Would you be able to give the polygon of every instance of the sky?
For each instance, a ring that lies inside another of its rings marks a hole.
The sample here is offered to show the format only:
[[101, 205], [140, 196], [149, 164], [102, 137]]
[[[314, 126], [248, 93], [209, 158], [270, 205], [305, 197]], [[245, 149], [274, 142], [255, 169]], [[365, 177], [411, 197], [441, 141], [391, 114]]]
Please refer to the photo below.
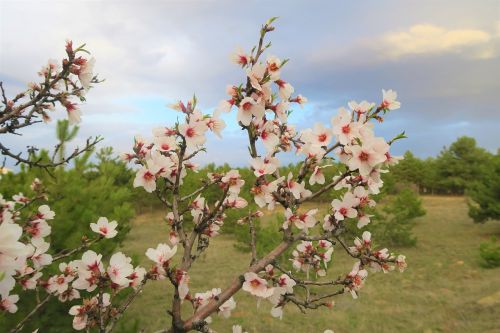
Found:
[[[209, 114], [225, 95], [225, 85], [242, 83], [246, 76], [239, 67], [230, 63], [229, 55], [238, 47], [248, 50], [256, 44], [260, 25], [270, 17], [277, 16], [276, 30], [269, 35], [273, 45], [269, 54], [290, 59], [281, 76], [295, 87], [295, 92], [306, 96], [309, 102], [305, 108], [294, 110], [290, 121], [301, 129], [319, 122], [328, 124], [339, 108], [351, 100], [380, 102], [382, 89], [395, 89], [403, 106], [389, 115], [384, 123], [377, 127], [377, 134], [389, 139], [404, 129], [409, 138], [398, 142], [392, 150], [396, 155], [408, 150], [421, 157], [434, 156], [458, 137], [464, 135], [476, 137], [479, 145], [493, 151], [500, 147], [500, 1], [421, 0], [310, 1], [134, 1], [62, 0], [14, 1], [0, 0], [0, 76], [10, 97], [25, 89], [27, 82], [38, 80], [37, 71], [50, 59], [62, 59], [66, 39], [72, 39], [75, 45], [86, 43], [96, 60], [95, 71], [106, 80], [87, 93], [87, 101], [81, 108], [83, 114], [79, 138], [74, 142], [81, 145], [87, 136], [102, 135], [105, 139], [101, 146], [113, 146], [117, 152], [130, 151], [134, 135], [151, 136], [151, 127], [171, 125], [179, 114], [165, 106], [179, 99], [188, 100], [195, 92], [202, 110]], [[237, 127], [234, 112], [223, 117], [228, 125], [221, 140], [208, 134], [208, 153], [199, 158], [201, 164], [210, 162], [243, 165], [248, 162], [245, 138]], [[1, 137], [2, 142], [19, 151], [32, 144], [47, 148], [55, 144], [54, 123], [39, 124], [23, 131], [21, 136]]]

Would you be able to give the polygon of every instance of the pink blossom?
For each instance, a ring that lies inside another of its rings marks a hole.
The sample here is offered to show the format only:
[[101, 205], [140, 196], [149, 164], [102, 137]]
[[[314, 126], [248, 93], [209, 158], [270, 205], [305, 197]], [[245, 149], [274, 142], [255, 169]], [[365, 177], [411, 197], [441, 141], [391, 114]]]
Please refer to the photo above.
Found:
[[266, 61], [267, 69], [268, 74], [270, 75], [270, 79], [273, 81], [279, 80], [280, 76], [280, 71], [281, 65], [282, 63], [280, 59], [274, 56], [269, 56]]
[[370, 264], [371, 269], [376, 272], [382, 271], [386, 273], [394, 269], [394, 266], [390, 266], [386, 261], [392, 258], [387, 248], [386, 248], [379, 250], [372, 253], [373, 256], [377, 258], [379, 262], [375, 261], [371, 261]]
[[221, 113], [227, 113], [231, 112], [231, 109], [235, 102], [234, 99], [231, 99], [227, 100], [221, 100], [218, 105], [215, 112]]
[[230, 317], [232, 310], [234, 310], [236, 307], [236, 303], [233, 297], [231, 297], [219, 307], [219, 315], [226, 319]]
[[87, 326], [88, 316], [86, 312], [86, 307], [83, 305], [75, 305], [75, 306], [70, 307], [69, 314], [74, 316], [72, 324], [74, 329], [77, 330], [83, 330]]
[[179, 100], [180, 101], [178, 101], [174, 103], [169, 104], [168, 107], [176, 111], [184, 113], [188, 113], [188, 111], [191, 111], [186, 108], [186, 107], [183, 102]]
[[277, 284], [278, 282], [278, 286], [285, 289], [286, 291], [286, 293], [292, 294], [293, 292], [293, 288], [296, 284], [295, 280], [291, 279], [287, 274], [282, 274], [278, 279]]
[[345, 286], [345, 289], [350, 292], [353, 298], [356, 299], [358, 298], [357, 292], [363, 285], [368, 273], [365, 269], [361, 269], [360, 265], [362, 264], [359, 261], [354, 264], [352, 271], [347, 275], [347, 279], [350, 281], [348, 285]]
[[278, 85], [279, 89], [279, 95], [282, 100], [289, 100], [289, 99], [291, 95], [294, 91], [294, 88], [288, 83], [282, 80], [278, 80], [274, 82]]
[[177, 143], [175, 138], [170, 136], [156, 136], [154, 139], [154, 143], [158, 150], [163, 152], [172, 151], [177, 149]]
[[395, 156], [391, 155], [389, 151], [388, 151], [385, 153], [386, 159], [384, 162], [386, 165], [391, 166], [398, 164], [401, 159], [402, 161], [404, 157], [402, 156]]
[[283, 295], [288, 294], [293, 294], [293, 288], [297, 283], [286, 274], [282, 274], [277, 281], [277, 285], [274, 289], [273, 295], [267, 299], [274, 305], [271, 310], [271, 314], [273, 317], [282, 319], [283, 313], [283, 306], [279, 306]]
[[153, 128], [152, 131], [154, 137], [167, 137], [174, 136], [178, 133], [177, 132], [175, 129], [167, 127], [155, 127], [157, 128]]
[[156, 189], [156, 174], [160, 169], [160, 167], [156, 165], [150, 160], [146, 166], [148, 167], [144, 166], [137, 171], [136, 176], [134, 180], [133, 187], [144, 187], [145, 190], [150, 193]]
[[38, 281], [42, 275], [44, 273], [40, 272], [36, 272], [30, 277], [26, 279], [22, 279], [20, 282], [24, 290], [31, 290], [35, 289], [38, 283]]
[[228, 185], [228, 191], [231, 193], [237, 194], [240, 192], [241, 188], [245, 183], [245, 182], [241, 177], [238, 170], [231, 170], [225, 174], [221, 179], [223, 183]]
[[280, 177], [280, 178], [272, 182], [254, 186], [251, 190], [254, 196], [254, 200], [259, 207], [263, 207], [268, 205], [268, 209], [273, 210], [275, 201], [272, 193], [276, 191], [278, 187], [278, 184], [282, 182], [286, 177]]
[[325, 153], [325, 151], [321, 146], [313, 144], [309, 142], [306, 143], [306, 144], [301, 147], [297, 151], [297, 153], [301, 153], [307, 156], [308, 160], [309, 159], [315, 158], [317, 160], [318, 160], [322, 159]]
[[189, 292], [189, 288], [188, 286], [190, 278], [187, 272], [186, 271], [178, 270], [177, 273], [177, 278], [179, 297], [182, 302], [185, 299]]
[[65, 303], [63, 302], [71, 301], [75, 299], [79, 299], [80, 298], [80, 294], [79, 291], [73, 288], [68, 288], [67, 290], [57, 296], [59, 301]]
[[382, 90], [383, 96], [383, 100], [381, 104], [381, 107], [385, 109], [392, 110], [399, 109], [401, 104], [400, 103], [400, 102], [396, 100], [397, 98], [397, 94], [395, 91], [391, 90]]
[[318, 246], [314, 246], [311, 241], [303, 241], [298, 244], [296, 248], [292, 253], [293, 257], [292, 261], [293, 267], [297, 270], [301, 270], [305, 272], [309, 275], [309, 271], [312, 267], [318, 276], [325, 276], [327, 264], [331, 260], [331, 256], [333, 252], [333, 248], [331, 243], [327, 241], [322, 241], [318, 242]]
[[202, 216], [205, 209], [205, 199], [199, 195], [198, 195], [196, 199], [193, 200], [190, 206], [191, 208], [191, 215], [192, 215], [195, 222], [199, 221], [200, 217]]
[[280, 141], [278, 136], [275, 132], [275, 127], [273, 123], [269, 121], [264, 124], [264, 125], [260, 132], [259, 136], [263, 143], [268, 153], [272, 153], [273, 152]]
[[78, 123], [81, 122], [81, 112], [77, 104], [69, 101], [66, 101], [62, 103], [66, 109], [66, 110], [68, 114], [68, 120], [70, 125], [73, 125]]
[[85, 289], [89, 292], [93, 291], [97, 286], [97, 280], [100, 275], [104, 272], [104, 267], [101, 261], [103, 256], [91, 250], [87, 250], [82, 256], [82, 259], [75, 262], [75, 264], [78, 270], [78, 279], [73, 282], [72, 286], [77, 289]]
[[266, 163], [266, 161], [261, 159], [260, 157], [257, 157], [252, 159], [251, 163], [250, 163], [254, 171], [255, 176], [258, 177], [263, 176], [267, 174], [271, 174], [275, 172], [277, 168], [277, 165], [273, 163]]
[[150, 248], [146, 251], [146, 255], [149, 259], [162, 266], [169, 263], [169, 261], [175, 254], [177, 250], [177, 246], [175, 246], [171, 248], [166, 244], [161, 243], [163, 244], [158, 244], [157, 248], [156, 249]]
[[293, 180], [293, 174], [290, 172], [287, 179], [286, 184], [287, 189], [291, 192], [295, 199], [299, 199], [302, 197], [307, 197], [311, 195], [311, 193], [309, 190], [305, 189], [305, 183], [303, 182], [299, 183]]
[[382, 187], [383, 183], [382, 179], [381, 178], [381, 173], [387, 172], [387, 170], [382, 170], [377, 167], [377, 168], [372, 169], [368, 176], [366, 176], [362, 177], [363, 182], [367, 184], [370, 194], [376, 194], [380, 193], [380, 188]]
[[328, 214], [324, 216], [324, 222], [322, 226], [325, 231], [330, 231], [330, 232], [334, 230], [337, 222], [332, 215]]
[[33, 262], [35, 268], [38, 269], [44, 266], [50, 265], [52, 263], [53, 259], [51, 255], [46, 253], [51, 245], [47, 242], [46, 242], [41, 238], [32, 238], [32, 245], [33, 245], [35, 249], [32, 255], [31, 254], [31, 259]]
[[317, 183], [318, 184], [324, 184], [325, 182], [325, 177], [321, 170], [322, 169], [320, 166], [316, 166], [313, 171], [309, 179], [309, 183], [311, 186]]
[[337, 221], [343, 220], [347, 217], [348, 218], [353, 218], [357, 216], [357, 211], [354, 207], [359, 206], [359, 200], [350, 192], [346, 192], [341, 202], [339, 199], [334, 199], [331, 204], [334, 212], [334, 215]]
[[235, 52], [231, 54], [230, 58], [232, 62], [243, 67], [248, 65], [250, 61], [250, 56], [244, 52], [241, 48], [238, 48]]
[[129, 286], [135, 289], [137, 289], [140, 284], [144, 279], [146, 275], [146, 270], [142, 267], [139, 266], [134, 269], [134, 271], [127, 277], [129, 281], [130, 281]]
[[273, 294], [274, 290], [273, 288], [269, 288], [266, 280], [261, 278], [255, 273], [251, 272], [248, 272], [244, 274], [245, 281], [242, 286], [243, 290], [255, 296], [263, 298], [268, 298]]
[[84, 89], [87, 90], [90, 88], [90, 84], [92, 79], [93, 79], [93, 70], [95, 63], [95, 58], [91, 58], [91, 59], [87, 61], [82, 65], [80, 67], [78, 76], [81, 84]]
[[[148, 160], [148, 167], [152, 170], [156, 170], [156, 175], [161, 177], [168, 178], [171, 168], [175, 165], [170, 157], [173, 156], [177, 156], [176, 154], [172, 154], [168, 157], [164, 155], [157, 151], [151, 152], [150, 160]], [[187, 163], [184, 164], [187, 166]]]
[[356, 238], [354, 242], [357, 248], [365, 247], [370, 248], [371, 244], [371, 233], [368, 231], [364, 231], [362, 235], [362, 240], [361, 240], [358, 238]]
[[361, 101], [363, 102], [358, 103], [355, 101], [349, 101], [348, 104], [349, 108], [358, 115], [358, 120], [362, 115], [366, 115], [370, 110], [372, 110], [375, 105], [374, 103], [370, 103], [366, 101]]
[[205, 123], [208, 128], [220, 138], [222, 138], [221, 132], [226, 126], [224, 120], [219, 117], [219, 113], [215, 112], [213, 116], [208, 118], [206, 118]]
[[125, 287], [129, 285], [130, 281], [127, 277], [132, 274], [134, 270], [131, 262], [131, 258], [125, 256], [121, 251], [117, 253], [113, 254], [110, 260], [109, 267], [107, 268], [107, 272], [112, 282], [120, 287]]
[[357, 186], [353, 191], [354, 196], [359, 199], [359, 206], [362, 207], [366, 206], [373, 207], [376, 205], [375, 201], [369, 198], [369, 194], [367, 190], [362, 186]]
[[51, 227], [45, 220], [41, 219], [35, 219], [37, 220], [30, 221], [26, 227], [25, 228], [26, 231], [30, 234], [31, 234], [32, 238], [42, 238], [47, 236], [50, 235], [51, 231]]
[[358, 211], [358, 220], [357, 227], [360, 229], [367, 225], [371, 222], [370, 218], [374, 216], [365, 213], [361, 211]]
[[293, 223], [299, 229], [307, 231], [310, 228], [314, 227], [317, 221], [314, 216], [318, 210], [316, 209], [309, 210], [308, 212], [303, 214], [293, 213], [291, 209], [287, 208], [285, 212], [285, 216], [286, 220], [282, 228], [287, 229], [289, 225]]
[[39, 219], [47, 220], [51, 220], [55, 217], [55, 213], [52, 211], [48, 205], [43, 205], [38, 208], [38, 212], [37, 217]]
[[59, 270], [66, 275], [69, 275], [76, 276], [76, 275], [78, 271], [77, 261], [72, 261], [68, 263], [63, 262], [59, 264]]
[[259, 91], [262, 91], [261, 82], [263, 80], [265, 73], [267, 69], [265, 65], [258, 63], [260, 64], [255, 64], [251, 69], [247, 69], [247, 75], [250, 80], [252, 87]]
[[396, 265], [398, 268], [400, 272], [402, 272], [406, 269], [407, 265], [406, 260], [406, 256], [402, 255], [398, 255], [396, 259]]
[[61, 274], [59, 275], [55, 275], [50, 277], [47, 282], [47, 286], [46, 287], [48, 292], [57, 295], [59, 295], [63, 293], [67, 290], [68, 290], [69, 284], [74, 278], [73, 276], [63, 275], [65, 274]]
[[204, 144], [206, 140], [205, 133], [208, 128], [205, 122], [199, 121], [191, 121], [188, 123], [179, 125], [179, 130], [180, 134], [184, 137], [187, 146], [190, 147], [196, 146]]
[[242, 123], [244, 126], [248, 126], [251, 122], [253, 115], [258, 119], [260, 119], [264, 116], [265, 112], [264, 106], [256, 101], [250, 97], [246, 97], [241, 100], [239, 106], [237, 116], [237, 121]]
[[117, 227], [117, 222], [115, 221], [108, 222], [108, 219], [105, 217], [100, 217], [97, 222], [98, 223], [92, 223], [90, 224], [91, 230], [109, 239], [115, 237], [118, 233], [116, 229]]
[[383, 150], [385, 147], [384, 143], [379, 140], [370, 140], [372, 141], [365, 142], [361, 145], [355, 145], [350, 147], [352, 158], [348, 160], [348, 165], [350, 170], [359, 170], [359, 173], [363, 176], [368, 176], [373, 169], [379, 164], [386, 160], [385, 153]]
[[[12, 258], [16, 258], [17, 256], [25, 254], [29, 250], [25, 247], [27, 246], [19, 241], [22, 235], [22, 228], [18, 224], [12, 223], [4, 222], [0, 224], [0, 256], [7, 256]], [[0, 271], [3, 271], [2, 266], [0, 263]]]
[[172, 229], [169, 233], [169, 242], [173, 245], [174, 245], [178, 244], [179, 240], [179, 236], [177, 232], [176, 231]]
[[6, 311], [10, 313], [14, 313], [17, 312], [18, 308], [16, 304], [19, 300], [19, 296], [17, 295], [1, 295], [0, 308], [0, 310]]
[[281, 101], [281, 102], [277, 104], [275, 108], [275, 112], [278, 118], [282, 123], [286, 123], [288, 119], [288, 112], [290, 109], [290, 103], [287, 101]]
[[233, 208], [240, 209], [245, 207], [249, 204], [248, 203], [245, 199], [234, 194], [229, 195], [224, 201], [224, 205], [228, 207]]
[[360, 124], [352, 121], [352, 115], [348, 111], [341, 107], [337, 116], [332, 118], [331, 122], [332, 124], [332, 133], [336, 136], [339, 143], [344, 145], [349, 144], [356, 138], [360, 135], [359, 132]]
[[289, 101], [297, 103], [303, 108], [303, 105], [308, 102], [308, 99], [305, 97], [299, 94], [294, 98]]
[[311, 144], [321, 146], [326, 146], [330, 143], [332, 136], [332, 131], [329, 129], [324, 127], [324, 125], [320, 123], [316, 123], [313, 128], [312, 131], [305, 131], [303, 135], [304, 139], [311, 143]]

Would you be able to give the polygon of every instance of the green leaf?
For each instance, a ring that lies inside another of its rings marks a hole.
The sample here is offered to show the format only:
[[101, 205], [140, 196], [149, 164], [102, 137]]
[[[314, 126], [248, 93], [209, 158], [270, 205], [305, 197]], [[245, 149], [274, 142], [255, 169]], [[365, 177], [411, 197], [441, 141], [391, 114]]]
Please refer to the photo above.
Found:
[[405, 131], [404, 131], [400, 133], [388, 142], [389, 145], [398, 140], [408, 138], [405, 134]]
[[275, 16], [277, 17], [272, 17], [266, 21], [265, 25], [267, 25], [267, 26], [271, 24], [277, 19], [280, 17]]

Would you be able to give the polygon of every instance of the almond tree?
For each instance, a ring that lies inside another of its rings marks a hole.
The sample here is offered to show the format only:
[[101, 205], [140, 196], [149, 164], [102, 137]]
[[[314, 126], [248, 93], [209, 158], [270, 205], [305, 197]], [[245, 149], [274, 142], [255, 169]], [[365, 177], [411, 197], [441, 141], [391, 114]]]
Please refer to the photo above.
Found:
[[[354, 223], [361, 229], [371, 221], [366, 209], [375, 205], [371, 195], [378, 193], [383, 184], [380, 175], [400, 159], [389, 153], [391, 143], [405, 136], [401, 133], [389, 141], [375, 135], [373, 129], [375, 121], [382, 121], [386, 113], [400, 107], [396, 92], [384, 89], [381, 103], [349, 102], [349, 110], [341, 108], [330, 124], [317, 124], [312, 128], [299, 131], [288, 121], [293, 103], [300, 106], [308, 101], [304, 96], [295, 94], [294, 87], [283, 78], [287, 61], [270, 55], [263, 57], [272, 44], [264, 42], [267, 34], [274, 30], [272, 18], [262, 26], [258, 43], [250, 52], [239, 50], [231, 57], [245, 72], [243, 83], [227, 86], [228, 98], [220, 102], [213, 114], [205, 114], [198, 110], [196, 97], [187, 102], [179, 101], [170, 106], [185, 118], [171, 126], [153, 129], [153, 139], [148, 141], [136, 136], [132, 152], [123, 154], [123, 158], [138, 165], [134, 186], [155, 194], [165, 207], [167, 221], [170, 225], [169, 242], [153, 245], [144, 253], [153, 263], [149, 269], [131, 265], [131, 259], [121, 252], [113, 254], [107, 264], [99, 253], [86, 249], [94, 243], [115, 236], [118, 223], [102, 218], [90, 226], [97, 236], [84, 242], [80, 247], [53, 255], [47, 254], [48, 244], [43, 239], [51, 233], [47, 220], [53, 214], [48, 207], [40, 207], [37, 214], [22, 218], [20, 211], [33, 201], [14, 198], [14, 202], [2, 201], [0, 255], [8, 259], [8, 266], [0, 260], [2, 309], [13, 313], [18, 296], [12, 294], [15, 284], [25, 285], [63, 301], [82, 298], [81, 304], [69, 308], [75, 330], [111, 332], [129, 306], [140, 294], [146, 283], [167, 278], [174, 293], [167, 311], [171, 319], [171, 325], [158, 332], [214, 332], [209, 326], [211, 316], [218, 314], [227, 319], [237, 304], [237, 293], [242, 291], [272, 303], [271, 317], [285, 316], [287, 307], [296, 306], [302, 311], [333, 306], [335, 297], [347, 293], [356, 299], [368, 276], [368, 270], [385, 273], [396, 268], [402, 271], [406, 268], [405, 257], [373, 246], [370, 233], [366, 231], [352, 242], [345, 239], [346, 225]], [[251, 234], [251, 254], [246, 271], [236, 271], [232, 282], [225, 286], [206, 286], [207, 290], [191, 290], [189, 285], [191, 268], [227, 223], [226, 211], [246, 208], [250, 204], [239, 195], [244, 182], [237, 170], [209, 174], [192, 193], [182, 193], [182, 183], [188, 171], [196, 169], [193, 159], [205, 149], [206, 133], [211, 131], [220, 136], [225, 124], [220, 115], [229, 112], [237, 112], [238, 124], [247, 135], [250, 164], [255, 176], [251, 190], [256, 206], [273, 211], [279, 205], [285, 210], [279, 245], [261, 257], [257, 255], [255, 221], [264, 215], [261, 210], [252, 210], [237, 222], [247, 225]], [[335, 250], [345, 253], [353, 259], [353, 269], [338, 277], [328, 277], [328, 265]], [[299, 171], [281, 176], [279, 157], [288, 152], [295, 152], [303, 157]], [[322, 195], [337, 193], [326, 216], [319, 216], [318, 209], [304, 210], [301, 205]], [[60, 264], [60, 274], [43, 279], [40, 274], [43, 267], [81, 251], [82, 259]], [[344, 166], [334, 179], [326, 179], [322, 171], [333, 157]], [[218, 188], [219, 195], [215, 201], [203, 197], [209, 188]], [[116, 294], [129, 288], [134, 289], [124, 301], [119, 301]], [[192, 307], [192, 315], [183, 318], [182, 307]], [[320, 184], [321, 188], [313, 193], [306, 184]], [[27, 316], [26, 321], [43, 306], [43, 301]], [[289, 260], [281, 260], [288, 249], [293, 252]], [[232, 332], [243, 332], [242, 327], [235, 325]], [[24, 325], [22, 321], [12, 332], [18, 332]]]

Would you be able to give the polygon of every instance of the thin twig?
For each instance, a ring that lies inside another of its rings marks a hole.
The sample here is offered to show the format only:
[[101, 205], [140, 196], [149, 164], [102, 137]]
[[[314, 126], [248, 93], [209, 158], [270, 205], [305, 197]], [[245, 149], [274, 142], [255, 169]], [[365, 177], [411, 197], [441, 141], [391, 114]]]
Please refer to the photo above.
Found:
[[252, 258], [250, 264], [251, 267], [257, 260], [256, 238], [256, 232], [252, 217], [250, 215], [248, 220], [249, 225], [250, 239], [250, 243]]
[[34, 315], [48, 302], [51, 297], [50, 293], [40, 302], [33, 308], [31, 312], [26, 315], [10, 332], [11, 333], [16, 333], [21, 331], [28, 320]]
[[148, 279], [146, 277], [141, 283], [132, 294], [130, 294], [124, 302], [117, 311], [117, 312], [112, 318], [108, 324], [105, 332], [108, 333], [112, 332], [115, 327], [115, 326], [118, 321], [123, 315], [124, 313], [129, 307], [135, 299], [142, 291]]

